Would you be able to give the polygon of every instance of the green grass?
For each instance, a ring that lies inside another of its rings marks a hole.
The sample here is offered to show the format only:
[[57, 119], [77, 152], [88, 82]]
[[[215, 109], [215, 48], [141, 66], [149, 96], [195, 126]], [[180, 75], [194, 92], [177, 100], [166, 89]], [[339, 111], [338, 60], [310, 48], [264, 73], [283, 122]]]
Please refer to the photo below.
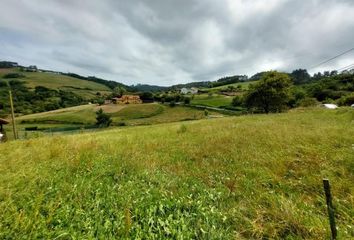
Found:
[[159, 114], [163, 112], [164, 110], [163, 106], [158, 104], [139, 104], [135, 105], [129, 105], [125, 107], [121, 110], [110, 115], [113, 117], [115, 117], [121, 120], [133, 119], [146, 118], [154, 116]]
[[[172, 107], [159, 104], [153, 103], [151, 104], [140, 104], [136, 105], [132, 104], [124, 105], [113, 105], [115, 104], [99, 106], [93, 104], [89, 105], [85, 105], [67, 108], [41, 113], [26, 115], [16, 118], [17, 126], [21, 138], [28, 138], [41, 136], [62, 129], [64, 133], [69, 132], [64, 129], [81, 128], [94, 125], [96, 121], [96, 114], [95, 112], [101, 108], [112, 117], [113, 122], [112, 125], [119, 125], [123, 123], [128, 126], [131, 125], [149, 125], [153, 124], [191, 120], [195, 120], [205, 118], [204, 111], [180, 106]], [[26, 127], [37, 127], [41, 130], [39, 131], [48, 130], [47, 133], [29, 132], [24, 131]], [[7, 130], [9, 139], [13, 138], [11, 132], [12, 130], [10, 125], [7, 125], [5, 129]], [[211, 112], [211, 116], [223, 116], [220, 114]]]
[[206, 94], [202, 94], [198, 95], [195, 95], [191, 102], [192, 105], [202, 105], [204, 106], [215, 107], [230, 106], [232, 101], [232, 97], [223, 95], [215, 94], [210, 95]]
[[0, 145], [0, 239], [188, 239], [330, 239], [326, 208], [322, 187], [322, 178], [328, 177], [332, 184], [332, 190], [340, 239], [353, 239], [354, 191], [353, 124], [354, 114], [352, 109], [341, 109], [332, 111], [315, 109], [311, 110], [299, 110], [284, 114], [246, 116], [178, 123], [123, 128], [95, 133], [89, 133], [66, 136], [47, 137], [24, 141], [13, 141]]
[[229, 86], [238, 87], [236, 86], [241, 86], [241, 89], [244, 90], [248, 90], [250, 84], [254, 84], [258, 82], [259, 81], [246, 81], [248, 82], [244, 82], [229, 84], [220, 86], [212, 88], [206, 88], [201, 90], [203, 90], [211, 92], [215, 91], [226, 90]]
[[102, 94], [108, 94], [112, 91], [108, 87], [101, 84], [89, 81], [79, 79], [68, 76], [58, 74], [42, 72], [21, 72], [17, 68], [13, 69], [3, 69], [0, 73], [0, 78], [7, 73], [13, 72], [17, 72], [26, 76], [22, 78], [10, 79], [7, 80], [15, 80], [24, 81], [27, 87], [34, 89], [37, 86], [41, 86], [57, 90], [59, 89], [73, 92], [85, 98], [89, 99], [96, 96], [95, 95], [98, 91]]

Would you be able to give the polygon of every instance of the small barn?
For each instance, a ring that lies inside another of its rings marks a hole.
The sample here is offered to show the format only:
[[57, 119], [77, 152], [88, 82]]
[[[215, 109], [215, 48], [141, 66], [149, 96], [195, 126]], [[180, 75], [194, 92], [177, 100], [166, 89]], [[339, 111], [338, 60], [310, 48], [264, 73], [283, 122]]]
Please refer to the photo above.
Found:
[[113, 98], [112, 101], [113, 103], [118, 104], [141, 104], [142, 102], [142, 101], [139, 96], [135, 95], [123, 95], [122, 97], [118, 98]]

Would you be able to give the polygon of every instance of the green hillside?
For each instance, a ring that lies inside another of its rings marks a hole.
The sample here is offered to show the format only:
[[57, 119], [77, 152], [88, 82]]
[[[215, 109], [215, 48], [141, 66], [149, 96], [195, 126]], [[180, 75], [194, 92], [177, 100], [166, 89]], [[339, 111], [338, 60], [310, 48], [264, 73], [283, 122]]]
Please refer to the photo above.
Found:
[[[203, 119], [202, 118], [222, 117], [224, 115], [211, 111], [207, 117], [203, 110], [181, 106], [169, 107], [171, 106], [154, 103], [149, 104], [140, 104], [116, 105], [114, 104], [99, 106], [95, 104], [78, 106], [66, 108], [45, 112], [21, 116], [16, 118], [17, 126], [20, 138], [31, 138], [53, 133], [60, 134], [68, 133], [78, 131], [82, 131], [84, 127], [90, 131], [95, 128], [96, 118], [96, 112], [101, 108], [110, 115], [113, 121], [111, 126], [128, 126], [147, 125], [172, 122]], [[5, 126], [9, 140], [13, 138], [12, 134], [11, 125]]]
[[326, 206], [322, 186], [322, 178], [329, 178], [331, 182], [339, 235], [339, 239], [353, 239], [354, 191], [353, 125], [354, 111], [348, 107], [332, 111], [321, 109], [299, 109], [283, 114], [246, 116], [115, 129], [106, 131], [65, 136], [46, 137], [24, 141], [11, 141], [0, 146], [0, 239], [220, 239], [330, 239]]
[[65, 75], [46, 72], [23, 72], [18, 69], [20, 68], [12, 68], [10, 69], [0, 69], [0, 78], [3, 78], [6, 74], [13, 73], [17, 73], [23, 76], [16, 78], [8, 78], [5, 80], [16, 80], [23, 81], [28, 88], [33, 89], [37, 86], [42, 86], [50, 89], [59, 90], [70, 91], [75, 93], [84, 98], [89, 99], [95, 96], [98, 91], [102, 94], [108, 94], [112, 91], [107, 86], [97, 83], [68, 76]]

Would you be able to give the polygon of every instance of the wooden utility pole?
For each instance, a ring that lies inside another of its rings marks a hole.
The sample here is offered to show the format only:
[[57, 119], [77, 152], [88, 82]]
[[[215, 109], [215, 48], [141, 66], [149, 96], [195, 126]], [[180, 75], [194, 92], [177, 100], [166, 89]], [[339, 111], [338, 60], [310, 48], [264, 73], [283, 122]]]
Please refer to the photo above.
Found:
[[332, 202], [332, 198], [330, 188], [330, 184], [328, 179], [323, 179], [323, 183], [326, 199], [328, 213], [329, 217], [329, 221], [331, 230], [331, 238], [332, 240], [336, 240], [337, 238], [337, 232], [335, 220], [335, 215], [333, 206]]
[[9, 96], [10, 100], [11, 112], [12, 121], [13, 131], [15, 141], [17, 139], [18, 139], [17, 133], [15, 120], [14, 111], [13, 103], [12, 94], [11, 90], [9, 90]]

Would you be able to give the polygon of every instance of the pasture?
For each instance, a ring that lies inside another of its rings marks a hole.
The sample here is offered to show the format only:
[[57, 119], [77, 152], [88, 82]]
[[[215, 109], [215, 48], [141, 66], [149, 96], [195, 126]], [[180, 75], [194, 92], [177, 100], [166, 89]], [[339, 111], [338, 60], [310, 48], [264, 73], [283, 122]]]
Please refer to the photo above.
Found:
[[353, 109], [344, 108], [331, 111], [320, 109], [298, 109], [282, 114], [233, 117], [113, 129], [99, 132], [39, 138], [23, 141], [11, 141], [0, 145], [0, 239], [7, 239], [217, 239], [329, 239], [327, 211], [322, 188], [322, 178], [327, 177], [331, 180], [339, 235], [339, 239], [352, 239], [354, 235], [353, 225], [354, 205], [354, 160], [353, 156], [354, 114]]
[[[205, 118], [204, 111], [196, 109], [179, 106], [172, 107], [165, 105], [154, 103], [149, 104], [136, 104], [118, 105], [112, 104], [99, 106], [95, 104], [85, 105], [67, 108], [46, 112], [21, 116], [16, 119], [20, 137], [27, 138], [41, 136], [47, 134], [53, 134], [54, 131], [57, 134], [74, 131], [82, 131], [86, 128], [92, 129], [96, 121], [96, 112], [101, 108], [110, 115], [113, 121], [112, 126], [126, 126], [147, 125], [171, 122], [194, 120]], [[12, 139], [11, 126], [7, 124], [6, 128], [9, 138]], [[224, 115], [223, 114], [211, 112], [211, 117], [220, 117]], [[34, 127], [41, 131], [25, 131], [26, 128], [32, 128]]]
[[0, 74], [1, 79], [5, 74], [10, 73], [21, 73], [25, 77], [5, 79], [6, 80], [14, 80], [23, 81], [27, 87], [33, 89], [37, 86], [42, 86], [50, 89], [70, 91], [73, 92], [86, 99], [89, 99], [95, 96], [98, 91], [102, 94], [108, 94], [112, 91], [106, 86], [98, 83], [85, 80], [79, 79], [64, 75], [46, 72], [21, 72], [16, 68], [9, 69], [1, 69]]

